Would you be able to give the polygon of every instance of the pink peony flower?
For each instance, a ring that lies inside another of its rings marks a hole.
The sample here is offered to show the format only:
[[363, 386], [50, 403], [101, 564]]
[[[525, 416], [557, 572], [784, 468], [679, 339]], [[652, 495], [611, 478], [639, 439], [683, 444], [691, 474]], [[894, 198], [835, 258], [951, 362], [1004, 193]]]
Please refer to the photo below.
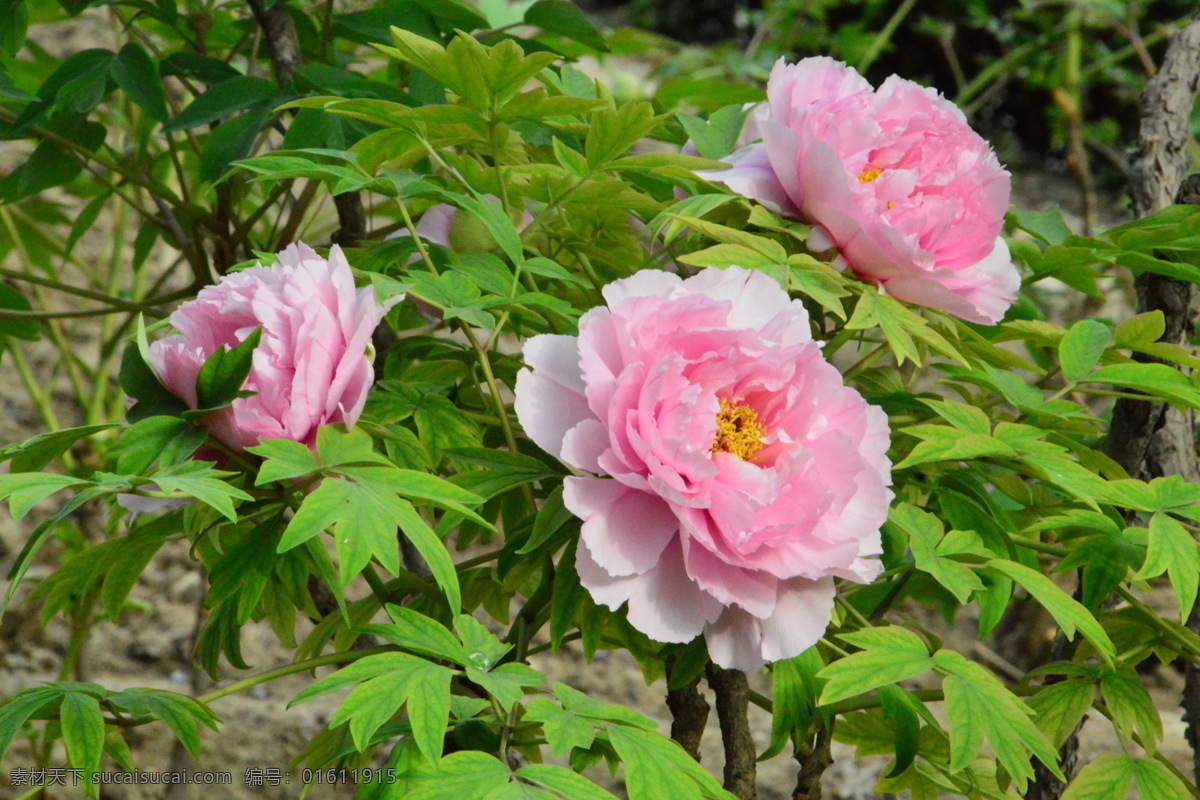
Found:
[[909, 302], [936, 308], [974, 322], [996, 324], [1015, 300], [1021, 281], [1000, 234], [1009, 199], [1010, 177], [985, 141], [971, 129], [960, 109], [934, 91], [892, 75], [876, 91], [854, 69], [824, 56], [789, 65], [778, 61], [768, 82], [768, 101], [751, 115], [744, 137], [761, 138], [761, 142], [743, 147], [727, 159], [733, 168], [697, 173], [780, 213], [803, 219], [815, 226], [810, 243], [817, 250], [837, 247], [841, 263], [863, 278], [879, 282], [891, 295]]
[[372, 333], [389, 307], [404, 297], [395, 297], [380, 305], [371, 287], [356, 290], [351, 269], [339, 247], [332, 247], [328, 261], [305, 244], [293, 244], [279, 254], [278, 266], [258, 266], [224, 276], [216, 285], [204, 288], [195, 300], [182, 304], [169, 319], [179, 333], [151, 344], [150, 363], [167, 389], [196, 409], [196, 377], [205, 360], [222, 346], [234, 347], [261, 325], [263, 338], [253, 354], [253, 366], [243, 388], [256, 394], [234, 400], [231, 407], [210, 413], [204, 420], [214, 437], [238, 452], [265, 439], [287, 439], [313, 446], [319, 427], [339, 422], [351, 428], [361, 414], [374, 375], [369, 351]]
[[629, 623], [659, 642], [685, 642], [704, 632], [711, 657], [720, 666], [748, 670], [799, 654], [820, 639], [831, 617], [835, 576], [866, 583], [878, 575], [882, 527], [891, 500], [887, 416], [848, 387], [811, 337], [808, 313], [765, 274], [736, 268], [706, 269], [686, 280], [654, 269], [605, 286], [606, 307], [595, 307], [581, 318], [578, 336], [540, 335], [528, 341], [523, 351], [528, 368], [518, 375], [515, 406], [521, 424], [536, 444], [576, 469], [605, 476], [567, 477], [564, 496], [566, 507], [583, 521], [576, 566], [582, 583], [597, 602], [615, 609], [627, 602]]

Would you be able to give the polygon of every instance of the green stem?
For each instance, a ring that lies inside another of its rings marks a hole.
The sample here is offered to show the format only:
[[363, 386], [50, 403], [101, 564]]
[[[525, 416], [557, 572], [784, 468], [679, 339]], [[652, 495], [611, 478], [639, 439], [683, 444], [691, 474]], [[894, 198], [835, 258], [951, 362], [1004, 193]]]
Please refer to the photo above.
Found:
[[[252, 676], [196, 698], [200, 703], [207, 704], [223, 698], [271, 681], [297, 673], [309, 671], [324, 666], [354, 662], [367, 656], [396, 651], [394, 646], [381, 646], [374, 648], [330, 654], [287, 665]], [[141, 721], [134, 721], [133, 724], [140, 724]]]
[[882, 30], [872, 38], [870, 47], [860, 60], [857, 66], [858, 72], [865, 73], [891, 39], [897, 29], [904, 19], [911, 11], [916, 4], [916, 0], [905, 0], [889, 19]]

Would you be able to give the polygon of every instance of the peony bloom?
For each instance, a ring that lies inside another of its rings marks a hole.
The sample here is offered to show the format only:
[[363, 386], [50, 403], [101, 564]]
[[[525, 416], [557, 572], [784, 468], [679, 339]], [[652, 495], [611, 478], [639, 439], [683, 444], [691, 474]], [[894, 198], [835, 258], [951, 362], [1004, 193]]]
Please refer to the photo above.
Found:
[[854, 69], [824, 56], [793, 64], [776, 63], [767, 86], [768, 98], [749, 118], [743, 140], [762, 138], [729, 156], [732, 169], [697, 173], [776, 211], [811, 222], [813, 249], [838, 248], [839, 262], [864, 279], [877, 281], [896, 298], [945, 311], [972, 322], [996, 324], [1015, 300], [1021, 281], [1000, 234], [1010, 194], [1010, 177], [985, 141], [971, 129], [960, 109], [934, 91], [892, 75], [876, 91]]
[[263, 338], [253, 354], [252, 368], [243, 388], [255, 395], [234, 400], [231, 407], [213, 412], [203, 420], [214, 437], [237, 452], [264, 439], [287, 439], [313, 446], [319, 427], [340, 422], [353, 427], [361, 412], [374, 376], [369, 350], [372, 333], [389, 307], [403, 298], [398, 296], [380, 305], [371, 287], [356, 290], [351, 269], [339, 247], [332, 247], [328, 261], [305, 244], [293, 244], [279, 254], [278, 266], [258, 266], [224, 276], [216, 285], [204, 288], [196, 299], [181, 305], [169, 319], [179, 334], [152, 343], [150, 350], [151, 365], [166, 388], [193, 408], [197, 408], [196, 377], [205, 360], [223, 346], [234, 347], [260, 326]]
[[581, 318], [578, 336], [540, 335], [528, 341], [523, 351], [528, 368], [518, 375], [515, 406], [521, 424], [536, 444], [576, 469], [604, 476], [567, 477], [563, 501], [583, 522], [576, 566], [582, 583], [597, 602], [615, 609], [627, 602], [629, 623], [659, 642], [685, 642], [704, 632], [711, 657], [720, 666], [748, 670], [799, 654], [820, 639], [830, 619], [836, 576], [867, 583], [879, 573], [880, 533], [891, 500], [887, 416], [848, 387], [811, 337], [808, 313], [765, 274], [737, 268], [709, 268], [688, 279], [650, 269], [606, 286], [607, 307], [595, 307]]

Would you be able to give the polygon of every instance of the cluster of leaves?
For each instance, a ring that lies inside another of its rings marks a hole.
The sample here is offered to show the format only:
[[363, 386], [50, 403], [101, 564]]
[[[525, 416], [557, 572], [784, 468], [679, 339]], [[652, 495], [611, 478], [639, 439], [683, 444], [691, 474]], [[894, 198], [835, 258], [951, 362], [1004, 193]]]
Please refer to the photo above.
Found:
[[[1041, 318], [1040, 283], [1051, 278], [1089, 295], [1112, 269], [1195, 280], [1200, 212], [1180, 207], [1092, 238], [1071, 236], [1056, 214], [1013, 214], [1011, 249], [1027, 267], [1025, 298], [1004, 323], [987, 329], [904, 304], [814, 258], [805, 248], [807, 229], [694, 177], [731, 150], [743, 117], [739, 98], [703, 119], [615, 97], [562, 58], [606, 43], [574, 6], [552, 0], [512, 7], [401, 1], [408, 23], [383, 31], [390, 7], [327, 17], [324, 29], [295, 12], [301, 44], [334, 52], [319, 33], [376, 41], [370, 76], [315, 60], [282, 87], [250, 75], [227, 75], [166, 120], [163, 136], [217, 122], [179, 177], [210, 182], [216, 203], [286, 196], [303, 180], [306, 196], [370, 197], [373, 236], [346, 250], [352, 266], [381, 293], [411, 298], [391, 313], [376, 365], [380, 379], [355, 430], [322, 429], [314, 446], [268, 440], [242, 454], [221, 450], [198, 423], [238, 398], [254, 344], [216, 353], [199, 373], [199, 410], [185, 410], [147, 366], [147, 331], [136, 328], [120, 369], [120, 387], [136, 401], [125, 424], [95, 421], [4, 448], [0, 495], [18, 520], [59, 491], [71, 492], [32, 532], [11, 573], [7, 604], [62, 521], [85, 504], [107, 504], [114, 514], [104, 542], [79, 546], [32, 593], [45, 619], [66, 614], [84, 629], [100, 615], [119, 620], [140, 574], [166, 542], [184, 540], [210, 576], [196, 658], [210, 673], [243, 668], [241, 628], [265, 619], [296, 661], [238, 685], [341, 664], [295, 697], [295, 703], [349, 688], [330, 725], [296, 759], [312, 769], [364, 767], [382, 756], [397, 779], [364, 782], [359, 797], [482, 800], [612, 797], [582, 771], [600, 763], [622, 775], [631, 800], [730, 797], [649, 719], [545, 680], [528, 656], [578, 640], [589, 660], [600, 649], [628, 650], [650, 683], [670, 671], [672, 687], [692, 684], [709, 666], [703, 643], [660, 646], [590, 599], [573, 570], [578, 522], [562, 506], [562, 467], [519, 436], [506, 393], [522, 363], [507, 343], [539, 333], [570, 334], [603, 285], [639, 269], [738, 265], [767, 273], [808, 305], [815, 334], [854, 387], [889, 414], [896, 500], [884, 533], [884, 576], [871, 586], [842, 587], [828, 636], [802, 656], [773, 665], [773, 735], [764, 759], [830, 734], [866, 755], [893, 756], [879, 791], [1010, 800], [1025, 790], [1037, 760], [1058, 774], [1057, 748], [1091, 710], [1111, 719], [1116, 739], [1143, 752], [1093, 762], [1072, 783], [1072, 799], [1122, 796], [1133, 784], [1154, 800], [1189, 797], [1195, 791], [1155, 749], [1163, 731], [1136, 666], [1146, 659], [1197, 661], [1200, 639], [1182, 624], [1197, 600], [1200, 488], [1177, 479], [1133, 479], [1098, 448], [1106, 428], [1098, 409], [1113, 396], [1153, 397], [1182, 408], [1200, 408], [1200, 386], [1172, 366], [1195, 367], [1191, 351], [1161, 342], [1162, 314], [1142, 314], [1115, 327], [1090, 319], [1064, 329]], [[24, 725], [46, 754], [61, 736], [70, 762], [92, 770], [128, 726], [161, 718], [184, 740], [215, 720], [202, 706], [141, 691], [63, 684], [21, 692], [0, 710], [0, 752]], [[1071, 656], [1009, 683], [892, 609], [904, 602], [931, 605], [989, 637], [1014, 605], [1038, 604], [1076, 646]], [[140, 59], [120, 51], [87, 68], [89, 108], [80, 109], [78, 77], [47, 78], [17, 114], [51, 125], [54, 107], [87, 117], [116, 86], [154, 120], [155, 101], [120, 76]], [[435, 204], [454, 207], [455, 247], [420, 240], [413, 221]], [[47, 470], [80, 442], [109, 438], [101, 469]], [[1164, 574], [1178, 597], [1180, 622], [1159, 617], [1138, 595]], [[293, 120], [271, 154], [251, 155], [259, 131]], [[678, 144], [694, 140], [700, 157], [638, 147], [646, 139]], [[156, 515], [123, 516], [117, 503], [170, 502]], [[138, 9], [158, 25], [191, 27], [154, 5]], [[215, 15], [208, 29], [247, 30], [247, 18]], [[1079, 572], [1076, 598], [1050, 575]], [[175, 169], [170, 147], [145, 173]], [[518, 41], [507, 26], [530, 23], [537, 36]], [[298, 619], [316, 624], [297, 642]]]

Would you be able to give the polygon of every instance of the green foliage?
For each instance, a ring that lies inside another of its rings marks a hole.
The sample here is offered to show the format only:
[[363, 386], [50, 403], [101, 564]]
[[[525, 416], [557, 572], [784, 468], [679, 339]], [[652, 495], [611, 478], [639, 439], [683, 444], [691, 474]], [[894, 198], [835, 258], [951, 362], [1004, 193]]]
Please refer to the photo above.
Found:
[[[1200, 409], [1193, 350], [1165, 341], [1162, 313], [1060, 326], [1043, 318], [1048, 290], [1099, 297], [1113, 275], [1151, 273], [1197, 282], [1200, 212], [1180, 207], [1091, 236], [1074, 236], [1056, 211], [1012, 213], [1010, 246], [1026, 272], [1021, 302], [1003, 323], [986, 329], [899, 300], [808, 251], [808, 228], [694, 176], [734, 149], [756, 88], [681, 73], [664, 82], [651, 102], [633, 99], [571, 66], [572, 56], [649, 46], [633, 32], [602, 33], [570, 2], [399, 0], [355, 11], [289, 5], [301, 64], [269, 66], [249, 9], [218, 6], [202, 35], [171, 3], [105, 6], [128, 35], [117, 50], [92, 49], [60, 59], [21, 49], [26, 4], [1, 9], [0, 48], [0, 119], [6, 139], [28, 140], [29, 159], [0, 181], [0, 257], [13, 252], [27, 270], [0, 291], [0, 311], [30, 312], [57, 283], [105, 313], [99, 365], [76, 356], [63, 318], [0, 314], [0, 345], [21, 373], [26, 339], [56, 347], [81, 413], [65, 427], [33, 378], [25, 385], [51, 431], [0, 449], [0, 494], [15, 521], [32, 520], [9, 574], [5, 609], [32, 574], [43, 623], [60, 615], [85, 632], [98, 617], [121, 622], [139, 578], [165, 544], [181, 541], [209, 578], [195, 660], [215, 678], [250, 668], [240, 651], [243, 626], [264, 620], [296, 661], [195, 699], [167, 692], [60, 683], [24, 690], [0, 708], [0, 754], [23, 732], [85, 771], [133, 760], [122, 738], [129, 727], [162, 722], [194, 757], [202, 756], [199, 729], [218, 723], [206, 704], [247, 685], [326, 668], [292, 702], [346, 692], [328, 727], [296, 759], [317, 770], [387, 763], [397, 780], [361, 786], [362, 798], [598, 800], [615, 797], [584, 771], [604, 761], [632, 800], [731, 797], [648, 717], [545, 679], [529, 656], [578, 644], [589, 661], [602, 649], [627, 650], [649, 683], [670, 672], [672, 689], [699, 680], [709, 665], [704, 643], [656, 643], [591, 598], [574, 567], [581, 524], [563, 498], [568, 470], [521, 435], [511, 404], [523, 343], [536, 334], [573, 335], [605, 284], [641, 270], [736, 266], [763, 272], [805, 304], [824, 352], [852, 387], [889, 416], [894, 501], [882, 534], [882, 575], [868, 587], [840, 582], [832, 623], [819, 643], [771, 668], [771, 731], [762, 761], [833, 738], [890, 760], [879, 793], [1000, 799], [1025, 790], [1039, 762], [1058, 775], [1057, 750], [1092, 708], [1110, 718], [1122, 753], [1086, 765], [1066, 798], [1183, 797], [1188, 789], [1158, 753], [1164, 730], [1136, 665], [1147, 656], [1196, 662], [1200, 640], [1183, 625], [1198, 598], [1200, 489], [1177, 478], [1132, 478], [1107, 454], [1102, 441], [1113, 396]], [[208, 357], [196, 382], [196, 409], [168, 391], [150, 363], [150, 340], [166, 333], [146, 324], [220, 275], [252, 264], [297, 238], [341, 243], [358, 279], [385, 300], [405, 292], [372, 344], [376, 382], [356, 427], [323, 426], [312, 441], [264, 440], [242, 452], [210, 436], [206, 423], [241, 400], [262, 331]], [[1005, 616], [1036, 605], [1075, 646], [1066, 657], [1010, 685], [907, 613], [920, 604], [988, 638]], [[125, 220], [111, 250], [133, 261], [83, 274], [73, 249], [102, 218]], [[890, 47], [863, 39], [882, 6], [872, 0], [834, 49], [870, 62]], [[1171, 584], [1180, 620], [1160, 618], [1142, 599], [1150, 583]], [[38, 195], [53, 187], [80, 209], [73, 220]], [[105, 513], [102, 536], [80, 536], [76, 516]], [[420, 233], [444, 211], [447, 239]], [[48, 576], [30, 568], [64, 544]], [[667, 151], [690, 138], [699, 156]]]

